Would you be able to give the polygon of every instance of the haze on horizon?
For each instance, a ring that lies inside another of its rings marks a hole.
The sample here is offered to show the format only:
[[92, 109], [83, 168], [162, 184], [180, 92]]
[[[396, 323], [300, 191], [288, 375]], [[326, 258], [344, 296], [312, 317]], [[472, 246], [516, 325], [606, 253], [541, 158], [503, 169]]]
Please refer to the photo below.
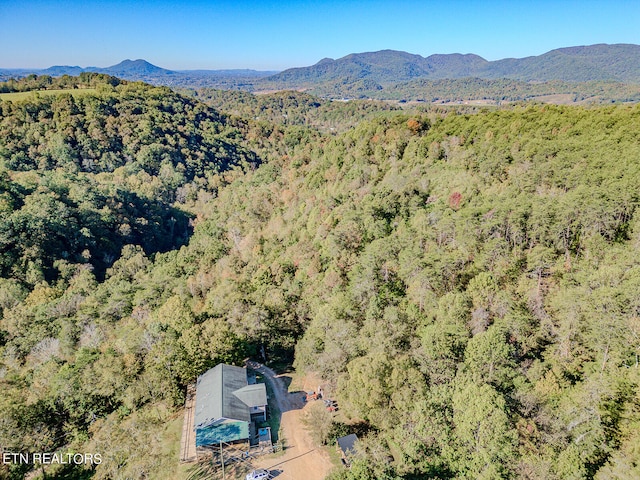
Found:
[[615, 0], [606, 2], [589, 0], [554, 2], [547, 0], [536, 2], [497, 0], [412, 1], [400, 0], [392, 4], [382, 1], [257, 1], [237, 2], [225, 0], [215, 2], [151, 0], [142, 2], [79, 0], [46, 1], [26, 0], [19, 2], [0, 0], [0, 41], [7, 47], [0, 52], [0, 68], [45, 68], [55, 65], [69, 65], [107, 67], [126, 59], [142, 59], [171, 70], [250, 68], [258, 70], [281, 70], [292, 67], [312, 65], [324, 57], [338, 58], [352, 53], [390, 49], [423, 55], [454, 53], [474, 53], [488, 60], [539, 55], [556, 48], [603, 43], [640, 43], [640, 2]]

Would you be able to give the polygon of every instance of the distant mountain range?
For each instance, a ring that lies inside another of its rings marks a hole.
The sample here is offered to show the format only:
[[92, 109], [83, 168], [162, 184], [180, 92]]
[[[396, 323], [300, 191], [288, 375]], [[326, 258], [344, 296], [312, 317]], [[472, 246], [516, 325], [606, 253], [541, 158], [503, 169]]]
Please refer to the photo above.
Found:
[[[356, 53], [337, 59], [326, 58], [311, 66], [287, 69], [281, 72], [246, 70], [207, 70], [173, 71], [156, 66], [144, 60], [127, 60], [107, 68], [68, 66], [55, 66], [42, 70], [0, 70], [0, 79], [32, 73], [56, 76], [65, 75], [77, 75], [84, 71], [104, 73], [129, 80], [140, 80], [155, 84], [191, 88], [208, 87], [252, 91], [266, 91], [288, 89], [304, 90], [322, 96], [334, 98], [347, 97], [399, 98], [408, 91], [408, 99], [425, 98], [430, 96], [418, 93], [428, 86], [443, 89], [440, 82], [447, 81], [446, 88], [451, 89], [451, 81], [457, 82], [465, 79], [464, 86], [466, 92], [471, 84], [468, 79], [473, 78], [485, 81], [483, 87], [486, 91], [486, 81], [507, 80], [518, 82], [519, 91], [523, 90], [523, 85], [550, 82], [563, 82], [570, 84], [589, 82], [615, 82], [626, 85], [640, 85], [640, 45], [626, 44], [597, 44], [597, 45], [562, 48], [537, 56], [489, 61], [475, 54], [437, 54], [426, 57], [401, 51], [385, 50], [376, 52]], [[563, 86], [560, 90], [573, 94], [576, 88]], [[559, 93], [556, 84], [549, 94]], [[535, 92], [544, 90], [536, 87]], [[387, 96], [392, 90], [394, 96]]]
[[156, 66], [143, 59], [131, 60], [127, 59], [115, 65], [103, 68], [99, 67], [59, 66], [54, 66], [44, 69], [0, 69], [0, 80], [4, 78], [25, 76], [29, 74], [60, 76], [65, 75], [76, 76], [83, 72], [91, 72], [102, 73], [118, 77], [126, 80], [143, 81], [155, 84], [178, 86], [192, 85], [197, 86], [205, 86], [209, 83], [226, 82], [233, 78], [232, 85], [241, 79], [255, 79], [270, 76], [278, 71], [260, 71], [247, 69], [199, 70], [173, 71]]
[[175, 76], [188, 75], [211, 75], [234, 76], [262, 77], [273, 75], [277, 71], [260, 71], [245, 69], [227, 70], [195, 70], [175, 71], [162, 68], [152, 64], [147, 61], [142, 59], [132, 60], [127, 59], [115, 65], [103, 68], [97, 67], [88, 67], [84, 68], [77, 66], [53, 66], [46, 69], [33, 72], [35, 73], [54, 76], [69, 75], [77, 75], [82, 72], [90, 72], [103, 73], [125, 79], [136, 79], [147, 76], [166, 76], [171, 75]]
[[426, 57], [395, 50], [351, 54], [336, 60], [326, 58], [309, 67], [293, 68], [259, 80], [251, 86], [256, 90], [296, 89], [331, 98], [372, 98], [390, 100], [456, 102], [471, 100], [494, 102], [524, 100], [539, 98], [565, 102], [623, 102], [640, 100], [640, 46], [628, 44], [598, 45], [556, 49], [539, 56], [489, 61], [475, 54], [439, 54]]
[[517, 59], [506, 59], [495, 61], [488, 61], [477, 55], [443, 54], [424, 57], [400, 51], [388, 50], [348, 55], [337, 60], [324, 59], [312, 66], [285, 70], [268, 79], [272, 81], [295, 84], [320, 83], [339, 79], [356, 80], [369, 79], [382, 85], [407, 81], [419, 78], [431, 80], [469, 78], [493, 79], [504, 78], [525, 81], [547, 81], [558, 80], [574, 82], [595, 81], [614, 81], [640, 84], [640, 46], [628, 44], [600, 45], [562, 48], [541, 55]]

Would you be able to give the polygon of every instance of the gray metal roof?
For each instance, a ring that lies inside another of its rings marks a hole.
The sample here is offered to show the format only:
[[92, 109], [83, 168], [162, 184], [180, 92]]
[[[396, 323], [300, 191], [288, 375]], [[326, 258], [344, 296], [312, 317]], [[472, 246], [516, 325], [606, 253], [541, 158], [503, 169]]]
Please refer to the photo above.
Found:
[[352, 454], [356, 453], [355, 445], [358, 440], [356, 434], [351, 434], [346, 436], [338, 438], [337, 442], [340, 448], [345, 455]]
[[248, 406], [233, 393], [247, 386], [247, 376], [245, 368], [220, 364], [198, 377], [196, 391], [195, 427], [207, 426], [225, 419], [229, 419], [250, 422], [250, 414]]
[[258, 384], [248, 385], [232, 393], [243, 402], [243, 403], [249, 407], [255, 407], [267, 405], [267, 400], [265, 384]]

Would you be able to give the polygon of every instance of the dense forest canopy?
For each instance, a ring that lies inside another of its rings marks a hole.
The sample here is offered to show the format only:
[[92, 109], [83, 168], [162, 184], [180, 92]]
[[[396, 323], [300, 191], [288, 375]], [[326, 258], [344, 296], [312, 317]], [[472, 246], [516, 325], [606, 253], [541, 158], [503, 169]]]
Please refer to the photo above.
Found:
[[192, 94], [198, 99], [218, 110], [238, 116], [272, 124], [279, 124], [305, 126], [309, 126], [326, 133], [336, 133], [352, 128], [365, 119], [370, 119], [384, 112], [397, 112], [402, 109], [387, 102], [367, 100], [337, 101], [331, 101], [301, 92], [287, 91], [278, 92], [267, 95], [255, 95], [245, 92], [238, 91], [218, 90], [205, 88], [197, 90], [186, 90], [185, 94]]
[[[324, 441], [357, 430], [362, 442], [349, 470], [336, 468], [332, 479], [435, 478], [637, 478], [640, 474], [640, 261], [636, 253], [640, 245], [640, 110], [639, 106], [575, 107], [525, 105], [469, 112], [453, 110], [393, 111], [387, 108], [326, 102], [297, 94], [280, 94], [259, 99], [243, 94], [199, 93], [230, 116], [191, 98], [140, 83], [101, 83], [85, 95], [61, 94], [0, 103], [1, 212], [0, 249], [0, 443], [18, 451], [103, 451], [104, 461], [92, 470], [69, 466], [49, 470], [52, 478], [174, 478], [176, 457], [166, 454], [167, 424], [183, 404], [186, 385], [219, 361], [238, 363], [264, 347], [268, 357], [320, 375], [336, 390], [343, 417], [331, 420]], [[0, 476], [21, 479], [28, 465], [1, 466]], [[355, 110], [363, 118], [355, 126], [350, 117]], [[274, 121], [284, 114], [296, 121]]]
[[[257, 165], [258, 159], [255, 154], [239, 145], [235, 138], [239, 133], [225, 117], [200, 103], [179, 96], [167, 89], [116, 81], [111, 76], [82, 74], [75, 85], [97, 85], [98, 91], [93, 94], [74, 95], [75, 90], [55, 95], [44, 95], [25, 101], [0, 103], [0, 156], [4, 213], [0, 229], [3, 233], [0, 268], [4, 274], [32, 284], [44, 274], [47, 279], [53, 278], [50, 271], [56, 260], [91, 263], [101, 275], [117, 256], [125, 244], [141, 245], [147, 253], [172, 249], [186, 241], [189, 233], [188, 214], [173, 204], [193, 196], [217, 174], [235, 167], [244, 168]], [[42, 83], [37, 79], [28, 78], [23, 81], [24, 89]]]
[[123, 81], [118, 78], [107, 75], [88, 72], [83, 72], [79, 76], [75, 77], [66, 74], [56, 77], [49, 75], [40, 75], [32, 74], [28, 75], [23, 78], [11, 78], [4, 82], [0, 83], [0, 93], [6, 93], [50, 90], [71, 89], [75, 90], [94, 87], [98, 85], [110, 85], [114, 87], [128, 82]]

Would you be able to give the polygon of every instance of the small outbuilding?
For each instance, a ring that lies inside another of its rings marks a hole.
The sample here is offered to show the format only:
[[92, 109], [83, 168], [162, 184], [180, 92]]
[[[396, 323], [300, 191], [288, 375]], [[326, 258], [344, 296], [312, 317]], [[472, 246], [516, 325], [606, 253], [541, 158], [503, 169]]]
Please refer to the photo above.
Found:
[[250, 422], [257, 420], [266, 420], [267, 396], [264, 384], [248, 385], [246, 368], [220, 364], [198, 377], [196, 388], [196, 399], [194, 428], [196, 435], [196, 447], [204, 447], [222, 442], [229, 443], [249, 440]]
[[355, 446], [358, 440], [357, 436], [355, 434], [351, 434], [346, 436], [338, 438], [337, 443], [342, 455], [342, 462], [347, 466], [349, 465], [349, 461], [350, 457], [356, 453], [356, 448]]

